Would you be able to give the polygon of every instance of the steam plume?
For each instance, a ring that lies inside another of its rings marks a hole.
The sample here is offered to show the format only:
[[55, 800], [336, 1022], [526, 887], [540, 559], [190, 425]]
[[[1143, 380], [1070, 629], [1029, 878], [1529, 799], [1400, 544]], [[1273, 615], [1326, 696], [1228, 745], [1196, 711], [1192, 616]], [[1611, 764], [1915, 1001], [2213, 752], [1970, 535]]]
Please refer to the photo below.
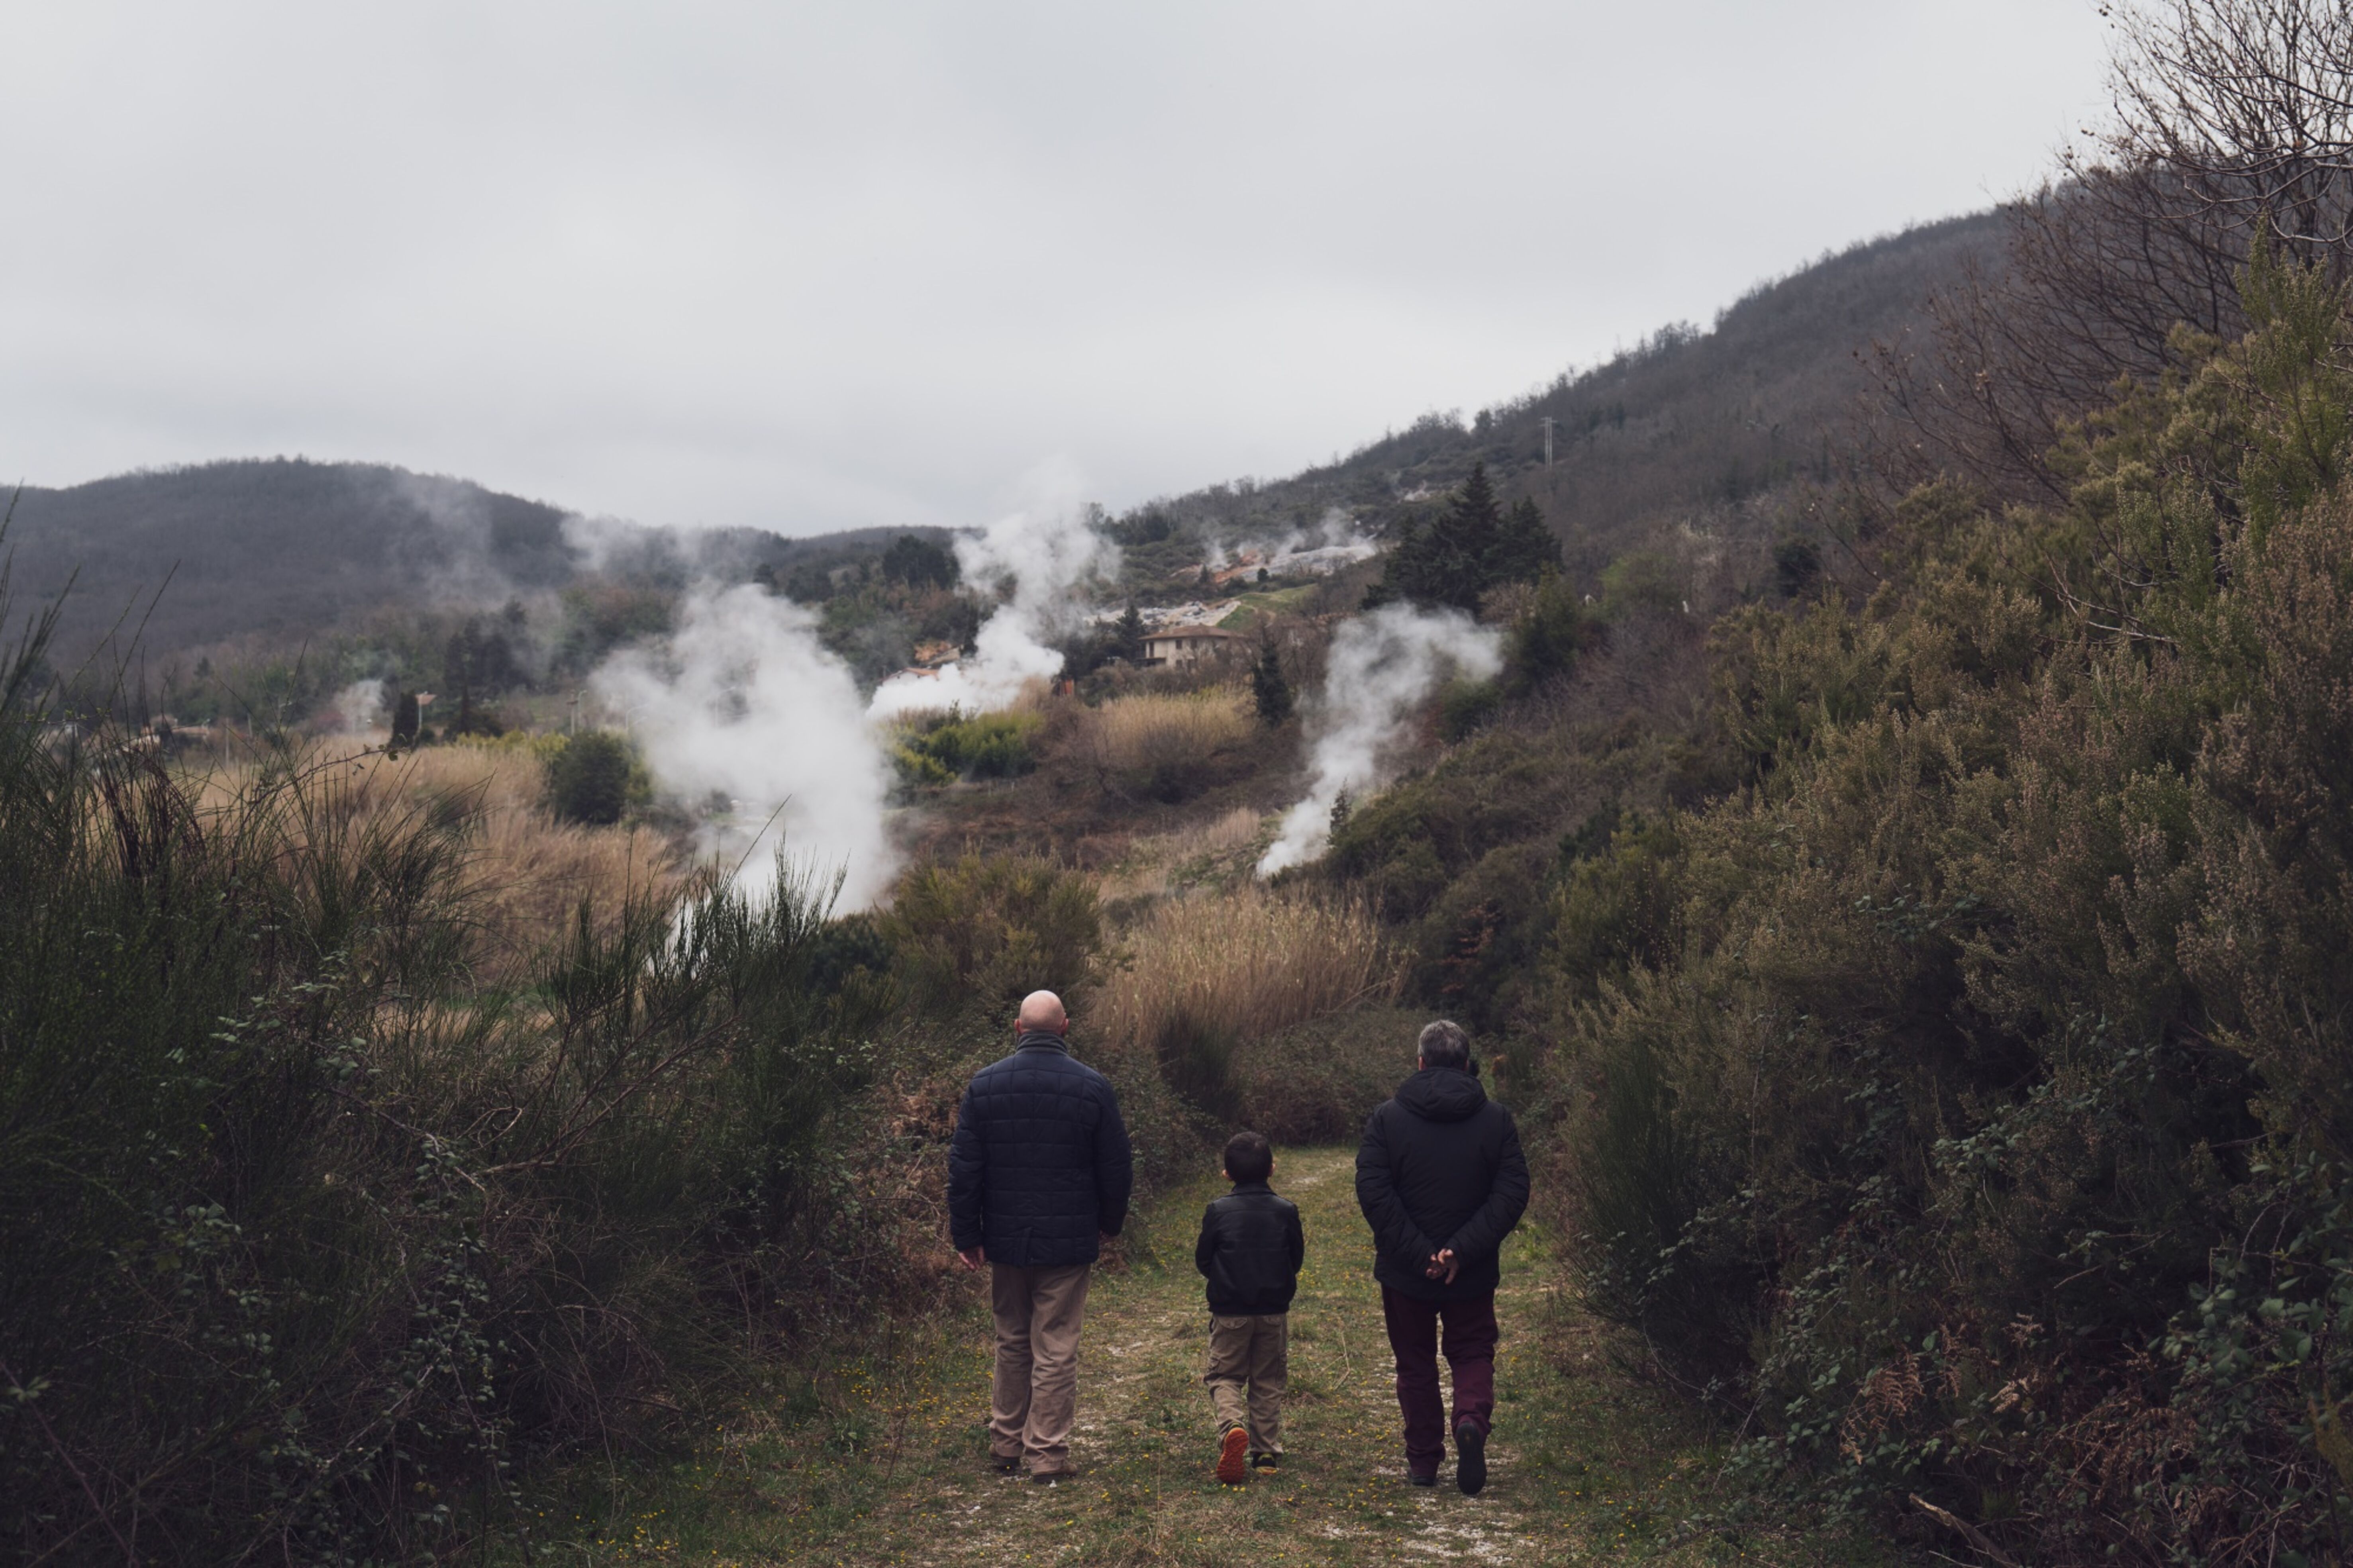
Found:
[[864, 717], [851, 672], [818, 643], [811, 613], [749, 584], [723, 590], [705, 584], [688, 594], [678, 630], [660, 649], [624, 649], [598, 668], [590, 683], [602, 699], [623, 711], [644, 743], [648, 764], [660, 785], [694, 804], [716, 795], [730, 801], [738, 828], [733, 837], [715, 836], [711, 847], [764, 876], [779, 839], [825, 870], [847, 870], [839, 907], [845, 913], [867, 907], [887, 889], [894, 861], [883, 827], [888, 763]]
[[1428, 612], [1400, 604], [1385, 606], [1341, 625], [1332, 643], [1324, 685], [1307, 718], [1312, 742], [1310, 793], [1286, 814], [1279, 836], [1257, 867], [1261, 877], [1315, 858], [1328, 844], [1331, 812], [1343, 793], [1356, 794], [1379, 786], [1413, 713], [1453, 671], [1477, 679], [1490, 679], [1501, 669], [1500, 637], [1457, 611]]
[[877, 719], [957, 705], [969, 713], [1008, 707], [1031, 681], [1050, 679], [1061, 668], [1062, 656], [1044, 640], [1085, 618], [1081, 586], [1118, 573], [1118, 548], [1092, 527], [1080, 502], [1078, 477], [1064, 467], [1053, 466], [1031, 474], [1029, 504], [978, 532], [959, 537], [954, 546], [965, 580], [1008, 595], [979, 629], [973, 655], [933, 676], [901, 675], [885, 681], [874, 693], [869, 712]]

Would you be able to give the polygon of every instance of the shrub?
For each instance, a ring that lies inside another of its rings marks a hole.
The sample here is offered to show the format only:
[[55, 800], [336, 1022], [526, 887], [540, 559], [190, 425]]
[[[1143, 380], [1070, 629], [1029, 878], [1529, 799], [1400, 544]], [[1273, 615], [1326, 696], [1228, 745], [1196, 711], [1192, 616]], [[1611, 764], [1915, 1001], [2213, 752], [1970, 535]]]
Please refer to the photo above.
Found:
[[1419, 1032], [1429, 1016], [1370, 1003], [1269, 1034], [1235, 1050], [1230, 1062], [1234, 1124], [1255, 1129], [1279, 1143], [1297, 1145], [1355, 1142], [1372, 1111], [1412, 1071]]
[[894, 747], [893, 753], [902, 779], [913, 784], [938, 784], [963, 779], [1008, 778], [1029, 773], [1036, 767], [1035, 743], [1043, 721], [1034, 712], [986, 713], [966, 720], [952, 712], [917, 724]]
[[383, 792], [369, 776], [277, 756], [227, 790], [184, 783], [135, 748], [54, 749], [23, 658], [0, 673], [0, 879], [40, 896], [0, 898], [0, 1541], [12, 1559], [83, 1561], [132, 1539], [153, 1562], [413, 1561], [460, 1543], [459, 1501], [497, 1508], [522, 1454], [630, 1439], [622, 1414], [673, 1399], [748, 1322], [786, 1322], [849, 1268], [816, 1224], [817, 1159], [866, 1070], [855, 1039], [872, 1014], [853, 985], [828, 997], [807, 981], [827, 890], [784, 877], [759, 900], [722, 886], [630, 899], [612, 921], [581, 904], [568, 939], [503, 994], [473, 994], [468, 872], [478, 793]]
[[1579, 655], [1594, 642], [1599, 630], [1596, 620], [1564, 576], [1550, 574], [1528, 595], [1525, 605], [1512, 621], [1505, 638], [1504, 686], [1515, 695], [1525, 695], [1573, 668]]
[[1053, 989], [1074, 1012], [1083, 1005], [1097, 978], [1104, 931], [1095, 893], [1084, 879], [1042, 858], [968, 854], [951, 863], [918, 865], [902, 878], [879, 929], [893, 949], [895, 965], [917, 1006], [936, 1016], [975, 1007], [1006, 1012], [1031, 990]]
[[561, 820], [596, 826], [618, 823], [631, 803], [634, 755], [627, 739], [606, 731], [591, 731], [573, 735], [546, 763], [546, 796], [550, 810]]

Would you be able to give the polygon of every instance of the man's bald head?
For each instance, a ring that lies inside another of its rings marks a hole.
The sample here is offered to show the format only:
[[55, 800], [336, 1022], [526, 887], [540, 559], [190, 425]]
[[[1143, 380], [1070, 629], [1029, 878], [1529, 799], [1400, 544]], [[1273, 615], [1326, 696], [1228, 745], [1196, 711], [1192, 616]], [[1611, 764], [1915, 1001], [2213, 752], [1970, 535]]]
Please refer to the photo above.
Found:
[[1068, 1017], [1060, 998], [1053, 992], [1041, 990], [1030, 994], [1021, 1003], [1017, 1027], [1021, 1034], [1042, 1033], [1060, 1036], [1067, 1032]]

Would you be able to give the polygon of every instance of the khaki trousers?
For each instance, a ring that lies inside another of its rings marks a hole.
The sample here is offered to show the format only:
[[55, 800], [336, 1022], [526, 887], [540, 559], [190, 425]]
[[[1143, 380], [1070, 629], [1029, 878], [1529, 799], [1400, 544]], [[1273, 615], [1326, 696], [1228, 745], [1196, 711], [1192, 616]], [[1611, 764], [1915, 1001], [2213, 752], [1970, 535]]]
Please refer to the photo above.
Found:
[[1288, 1313], [1243, 1316], [1212, 1315], [1208, 1371], [1204, 1380], [1209, 1389], [1220, 1435], [1236, 1427], [1246, 1427], [1252, 1453], [1281, 1454], [1282, 1402], [1287, 1377]]
[[1056, 1268], [991, 1267], [991, 1304], [995, 1321], [996, 1350], [989, 1428], [991, 1451], [997, 1458], [1025, 1458], [1031, 1474], [1055, 1474], [1070, 1469], [1068, 1438], [1074, 1420], [1079, 1336], [1092, 1265], [1082, 1264]]

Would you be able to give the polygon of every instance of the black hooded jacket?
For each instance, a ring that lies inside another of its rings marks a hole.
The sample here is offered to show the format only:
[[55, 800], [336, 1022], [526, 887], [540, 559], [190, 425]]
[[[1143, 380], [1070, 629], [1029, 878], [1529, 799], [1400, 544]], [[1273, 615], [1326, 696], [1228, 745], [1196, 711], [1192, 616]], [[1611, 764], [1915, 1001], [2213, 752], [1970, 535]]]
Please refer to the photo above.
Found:
[[[1499, 1247], [1523, 1215], [1530, 1194], [1529, 1173], [1511, 1115], [1487, 1097], [1478, 1079], [1468, 1071], [1440, 1067], [1418, 1070], [1368, 1120], [1357, 1159], [1356, 1193], [1376, 1240], [1376, 1279], [1405, 1295], [1431, 1301], [1468, 1300], [1494, 1290], [1499, 1281]], [[1459, 1270], [1451, 1285], [1425, 1276], [1430, 1256], [1446, 1247], [1454, 1252]]]
[[1295, 1292], [1298, 1272], [1303, 1261], [1303, 1230], [1295, 1205], [1273, 1193], [1265, 1180], [1237, 1182], [1231, 1193], [1207, 1206], [1196, 1254], [1197, 1269], [1206, 1277], [1208, 1310], [1218, 1315], [1265, 1315], [1287, 1312]]
[[1094, 1262], [1100, 1252], [1099, 1234], [1117, 1236], [1124, 1226], [1132, 1187], [1132, 1148], [1113, 1089], [1102, 1074], [1072, 1058], [1059, 1036], [1035, 1032], [1020, 1037], [1016, 1052], [976, 1073], [962, 1100], [949, 1157], [948, 1205], [953, 1244], [960, 1253], [984, 1244], [990, 1262], [1013, 1267], [1051, 1268]]

